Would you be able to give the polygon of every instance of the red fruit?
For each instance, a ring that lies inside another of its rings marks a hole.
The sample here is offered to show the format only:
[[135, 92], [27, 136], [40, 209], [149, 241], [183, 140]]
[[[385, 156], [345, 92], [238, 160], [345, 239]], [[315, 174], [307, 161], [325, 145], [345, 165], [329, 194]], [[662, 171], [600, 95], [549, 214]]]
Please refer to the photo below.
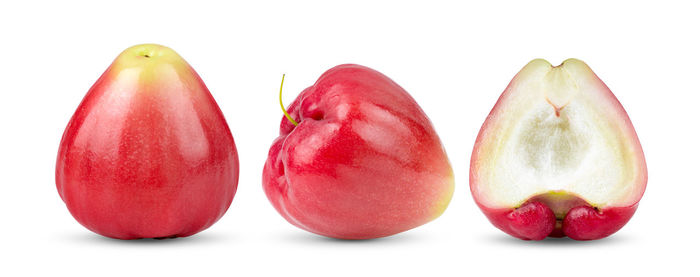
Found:
[[192, 235], [209, 227], [226, 212], [236, 192], [238, 177], [238, 159], [234, 141], [222, 113], [200, 77], [178, 54], [169, 48], [157, 45], [137, 45], [124, 51], [90, 89], [67, 126], [60, 145], [56, 169], [56, 183], [59, 194], [76, 220], [89, 229], [104, 236], [122, 239], [181, 237]]
[[381, 73], [360, 65], [340, 65], [325, 72], [314, 85], [304, 90], [289, 107], [289, 113], [298, 126], [283, 117], [280, 127], [280, 136], [273, 142], [263, 173], [263, 187], [270, 201], [280, 214], [292, 224], [307, 231], [330, 237], [345, 239], [368, 239], [392, 235], [424, 224], [439, 216], [449, 203], [454, 188], [453, 173], [444, 149], [428, 118], [413, 99], [399, 86]]
[[613, 94], [585, 63], [574, 59], [570, 59], [555, 67], [543, 60], [534, 60], [522, 69], [505, 90], [484, 123], [476, 141], [471, 161], [470, 178], [471, 192], [478, 205], [494, 225], [505, 232], [519, 238], [537, 240], [550, 236], [567, 236], [579, 240], [599, 239], [610, 235], [618, 230], [631, 218], [645, 190], [647, 179], [647, 169], [642, 149], [632, 124], [623, 108]]

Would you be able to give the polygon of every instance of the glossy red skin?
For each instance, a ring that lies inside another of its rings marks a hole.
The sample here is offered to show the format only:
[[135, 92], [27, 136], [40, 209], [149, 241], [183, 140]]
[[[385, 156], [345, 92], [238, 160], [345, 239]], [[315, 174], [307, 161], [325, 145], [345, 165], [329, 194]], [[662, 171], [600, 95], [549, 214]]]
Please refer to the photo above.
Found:
[[555, 216], [551, 209], [545, 205], [539, 202], [532, 202], [524, 205], [517, 209], [484, 209], [484, 207], [480, 206], [493, 225], [505, 232], [515, 237], [528, 240], [541, 240], [547, 237], [554, 229], [556, 222]]
[[597, 210], [589, 206], [580, 206], [570, 209], [563, 219], [557, 220], [549, 207], [541, 202], [533, 201], [514, 209], [495, 209], [486, 207], [482, 205], [478, 205], [492, 224], [509, 235], [526, 240], [542, 240], [548, 236], [555, 237], [567, 236], [576, 240], [592, 240], [607, 237], [620, 229], [630, 220], [637, 208], [636, 204], [629, 207], [615, 207]]
[[592, 240], [606, 237], [616, 232], [620, 229], [631, 219], [637, 208], [637, 204], [629, 207], [615, 207], [599, 210], [597, 210], [589, 206], [581, 206], [570, 210], [567, 214], [563, 221], [562, 232], [567, 236], [573, 239], [580, 240]]
[[437, 217], [443, 211], [432, 208], [441, 201], [449, 201], [453, 185], [444, 185], [444, 181], [452, 178], [452, 170], [439, 139], [426, 115], [409, 95], [389, 78], [374, 70], [356, 65], [340, 65], [325, 72], [314, 85], [304, 90], [288, 108], [289, 114], [300, 124], [296, 127], [283, 116], [280, 127], [280, 136], [273, 142], [263, 173], [263, 187], [270, 201], [279, 213], [293, 225], [317, 234], [342, 239], [367, 239], [392, 235], [421, 225]]
[[181, 90], [170, 90], [158, 84], [139, 85], [150, 81], [138, 79], [123, 86], [113, 84], [121, 75], [108, 69], [88, 92], [70, 121], [64, 133], [57, 158], [56, 181], [59, 194], [76, 220], [89, 229], [104, 236], [121, 239], [176, 237], [190, 236], [211, 226], [226, 212], [236, 192], [238, 177], [238, 158], [234, 141], [223, 115], [205, 85], [193, 69], [187, 65], [188, 72], [180, 73], [180, 79], [159, 80]]

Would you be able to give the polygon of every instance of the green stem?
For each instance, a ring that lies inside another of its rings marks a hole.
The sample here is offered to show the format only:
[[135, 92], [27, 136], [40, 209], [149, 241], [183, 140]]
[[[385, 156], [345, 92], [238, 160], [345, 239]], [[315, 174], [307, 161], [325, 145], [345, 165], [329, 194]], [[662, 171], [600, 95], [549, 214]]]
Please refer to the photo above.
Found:
[[285, 75], [284, 73], [283, 75], [280, 87], [279, 98], [279, 102], [282, 110], [284, 114], [289, 121], [296, 126], [298, 126], [298, 124], [288, 113], [285, 108], [283, 104], [282, 97], [282, 91]]

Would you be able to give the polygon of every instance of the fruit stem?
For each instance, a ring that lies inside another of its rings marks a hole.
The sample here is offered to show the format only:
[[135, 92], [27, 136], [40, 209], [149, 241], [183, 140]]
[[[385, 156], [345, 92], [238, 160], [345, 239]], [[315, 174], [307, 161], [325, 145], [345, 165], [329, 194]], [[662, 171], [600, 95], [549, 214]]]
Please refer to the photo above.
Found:
[[296, 126], [298, 126], [298, 124], [289, 114], [285, 108], [283, 104], [282, 97], [282, 91], [285, 75], [284, 73], [283, 75], [280, 87], [279, 98], [279, 102], [282, 110], [284, 114], [289, 121]]

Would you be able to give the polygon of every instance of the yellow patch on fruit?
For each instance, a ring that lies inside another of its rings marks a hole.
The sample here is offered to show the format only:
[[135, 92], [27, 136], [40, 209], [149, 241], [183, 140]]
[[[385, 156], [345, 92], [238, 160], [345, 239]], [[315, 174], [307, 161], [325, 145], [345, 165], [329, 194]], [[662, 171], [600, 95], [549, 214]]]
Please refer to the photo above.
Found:
[[189, 64], [175, 51], [165, 46], [154, 44], [142, 44], [130, 47], [123, 51], [115, 60], [110, 68], [111, 77], [130, 78], [138, 78], [139, 83], [143, 86], [152, 86], [156, 83], [166, 82], [170, 82], [173, 78], [189, 83], [193, 77], [191, 73]]
[[443, 195], [435, 204], [434, 210], [433, 210], [431, 219], [435, 219], [442, 215], [451, 201], [454, 193], [455, 186], [454, 175], [451, 169], [446, 182], [447, 187], [443, 193]]

